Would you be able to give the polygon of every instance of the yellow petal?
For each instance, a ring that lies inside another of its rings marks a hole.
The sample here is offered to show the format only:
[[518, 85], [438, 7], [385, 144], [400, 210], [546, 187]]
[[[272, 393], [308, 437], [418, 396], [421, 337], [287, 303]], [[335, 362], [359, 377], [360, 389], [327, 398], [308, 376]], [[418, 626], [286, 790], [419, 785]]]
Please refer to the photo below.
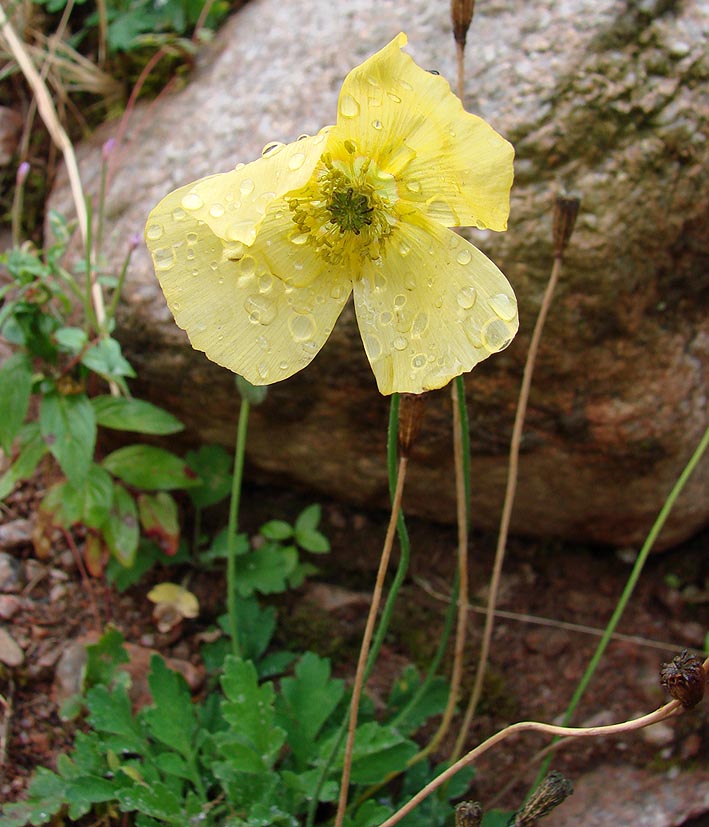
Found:
[[422, 69], [401, 49], [407, 42], [406, 35], [400, 34], [384, 48], [347, 75], [338, 102], [337, 136], [352, 142], [362, 154], [373, 158], [381, 170], [395, 175], [399, 185], [399, 197], [413, 202], [431, 218], [447, 226], [474, 226], [496, 230], [506, 230], [509, 208], [509, 194], [513, 177], [513, 147], [482, 119], [466, 112], [445, 79]]
[[[186, 331], [194, 348], [203, 351], [213, 361], [241, 375], [255, 385], [269, 384], [287, 378], [308, 364], [325, 342], [349, 294], [351, 286], [348, 280], [336, 281], [335, 277], [321, 278], [299, 289], [273, 275], [261, 251], [259, 241], [251, 248], [242, 248], [215, 235], [210, 227], [186, 211], [177, 221], [165, 199], [152, 213], [146, 229], [146, 239], [152, 255], [158, 279], [177, 324]], [[274, 235], [274, 243], [288, 244], [287, 237], [292, 222], [288, 215], [282, 215], [283, 229]]]
[[172, 607], [183, 617], [188, 618], [192, 618], [197, 616], [199, 612], [199, 604], [195, 595], [183, 587], [174, 583], [166, 582], [156, 585], [148, 594], [148, 599], [157, 604], [164, 604]]
[[355, 305], [360, 332], [381, 393], [403, 392], [418, 393], [444, 386], [452, 378], [471, 369], [479, 362], [508, 345], [518, 329], [517, 303], [512, 288], [500, 270], [477, 248], [445, 227], [421, 217], [414, 223], [402, 224], [390, 238], [383, 266], [368, 264], [361, 280], [354, 284]]
[[290, 190], [301, 187], [308, 181], [325, 145], [329, 128], [324, 128], [318, 135], [304, 138], [287, 145], [277, 145], [263, 157], [229, 172], [206, 177], [172, 192], [161, 201], [149, 217], [147, 235], [148, 241], [153, 216], [159, 213], [163, 222], [170, 219], [178, 224], [186, 218], [203, 221], [216, 236], [232, 244], [252, 245], [259, 227], [271, 203]]

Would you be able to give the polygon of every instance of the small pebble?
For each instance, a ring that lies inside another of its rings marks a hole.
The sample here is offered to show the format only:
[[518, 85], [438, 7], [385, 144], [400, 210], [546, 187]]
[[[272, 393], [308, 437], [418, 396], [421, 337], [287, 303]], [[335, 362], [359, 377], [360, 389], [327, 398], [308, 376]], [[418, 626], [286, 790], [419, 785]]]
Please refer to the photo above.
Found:
[[6, 552], [0, 552], [0, 593], [12, 593], [20, 591], [21, 586], [20, 579], [20, 568], [19, 561]]
[[15, 667], [21, 665], [24, 659], [24, 654], [21, 648], [10, 634], [4, 628], [0, 627], [0, 662], [10, 667]]

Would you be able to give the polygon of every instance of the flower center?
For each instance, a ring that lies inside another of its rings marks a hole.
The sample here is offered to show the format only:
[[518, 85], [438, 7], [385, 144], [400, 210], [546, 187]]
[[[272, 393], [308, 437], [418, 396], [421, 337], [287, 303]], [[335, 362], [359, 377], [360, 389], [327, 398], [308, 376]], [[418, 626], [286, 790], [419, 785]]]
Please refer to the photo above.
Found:
[[297, 244], [307, 243], [315, 248], [317, 254], [332, 264], [350, 264], [356, 268], [363, 259], [377, 260], [383, 257], [386, 240], [398, 220], [392, 206], [397, 199], [395, 183], [392, 176], [379, 171], [371, 160], [357, 155], [355, 144], [344, 140], [336, 159], [330, 152], [324, 154], [310, 181], [302, 189], [292, 193], [286, 199], [296, 228], [290, 239]]

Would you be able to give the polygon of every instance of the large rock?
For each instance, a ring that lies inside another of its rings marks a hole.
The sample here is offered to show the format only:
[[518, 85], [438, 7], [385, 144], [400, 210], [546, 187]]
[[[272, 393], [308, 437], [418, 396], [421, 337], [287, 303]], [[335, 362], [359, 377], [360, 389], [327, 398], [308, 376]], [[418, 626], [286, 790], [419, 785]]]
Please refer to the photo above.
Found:
[[[573, 0], [564, 3], [491, 0], [479, 6], [468, 41], [466, 104], [515, 144], [517, 155], [509, 232], [503, 235], [475, 233], [474, 238], [507, 274], [520, 296], [521, 332], [508, 350], [477, 367], [468, 378], [473, 453], [473, 520], [479, 527], [496, 528], [506, 479], [508, 444], [525, 354], [551, 263], [551, 206], [554, 193], [566, 187], [582, 197], [582, 209], [540, 351], [527, 422], [513, 526], [515, 532], [615, 544], [639, 544], [707, 425], [709, 334], [706, 245], [708, 229], [706, 5], [700, 2]], [[279, 0], [252, 0], [226, 24], [184, 89], [136, 109], [114, 158], [108, 195], [105, 251], [114, 265], [122, 259], [131, 234], [141, 231], [148, 211], [170, 188], [255, 158], [267, 141], [292, 139], [334, 120], [339, 86], [348, 70], [404, 29], [417, 62], [454, 80], [454, 51], [446, 2], [351, 0], [344, 10], [327, 0]], [[378, 395], [358, 337], [353, 309], [347, 306], [328, 344], [308, 369], [270, 391], [267, 402], [253, 413], [248, 452], [252, 467], [359, 503], [386, 503], [384, 448], [388, 401]], [[133, 259], [118, 333], [140, 377], [134, 388], [178, 413], [200, 440], [233, 441], [238, 403], [231, 376], [192, 350], [167, 309], [144, 248]], [[431, 393], [424, 431], [404, 497], [407, 510], [446, 520], [455, 515], [449, 394]], [[709, 463], [705, 458], [673, 512], [660, 542], [674, 544], [708, 523]], [[80, 149], [81, 168], [89, 189], [98, 190], [99, 145], [118, 129], [113, 124]], [[71, 212], [66, 183], [55, 190], [51, 206]]]

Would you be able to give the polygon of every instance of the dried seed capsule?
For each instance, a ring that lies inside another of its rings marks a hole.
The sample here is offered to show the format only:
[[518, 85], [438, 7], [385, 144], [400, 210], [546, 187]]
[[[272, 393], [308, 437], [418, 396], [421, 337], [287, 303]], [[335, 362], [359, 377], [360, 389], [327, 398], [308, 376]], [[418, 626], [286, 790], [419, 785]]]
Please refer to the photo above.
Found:
[[561, 773], [557, 771], [551, 771], [543, 780], [515, 816], [514, 827], [535, 827], [537, 821], [546, 815], [573, 793], [573, 787], [570, 781]]
[[455, 810], [455, 827], [481, 827], [483, 812], [480, 803], [476, 801], [463, 801], [456, 805]]
[[660, 672], [661, 684], [666, 688], [673, 699], [679, 700], [686, 709], [692, 708], [698, 704], [704, 696], [707, 678], [701, 658], [690, 654], [686, 649], [669, 663], [662, 664]]
[[418, 436], [427, 400], [427, 394], [416, 394], [402, 393], [400, 397], [398, 436], [399, 449], [402, 456], [408, 457]]

